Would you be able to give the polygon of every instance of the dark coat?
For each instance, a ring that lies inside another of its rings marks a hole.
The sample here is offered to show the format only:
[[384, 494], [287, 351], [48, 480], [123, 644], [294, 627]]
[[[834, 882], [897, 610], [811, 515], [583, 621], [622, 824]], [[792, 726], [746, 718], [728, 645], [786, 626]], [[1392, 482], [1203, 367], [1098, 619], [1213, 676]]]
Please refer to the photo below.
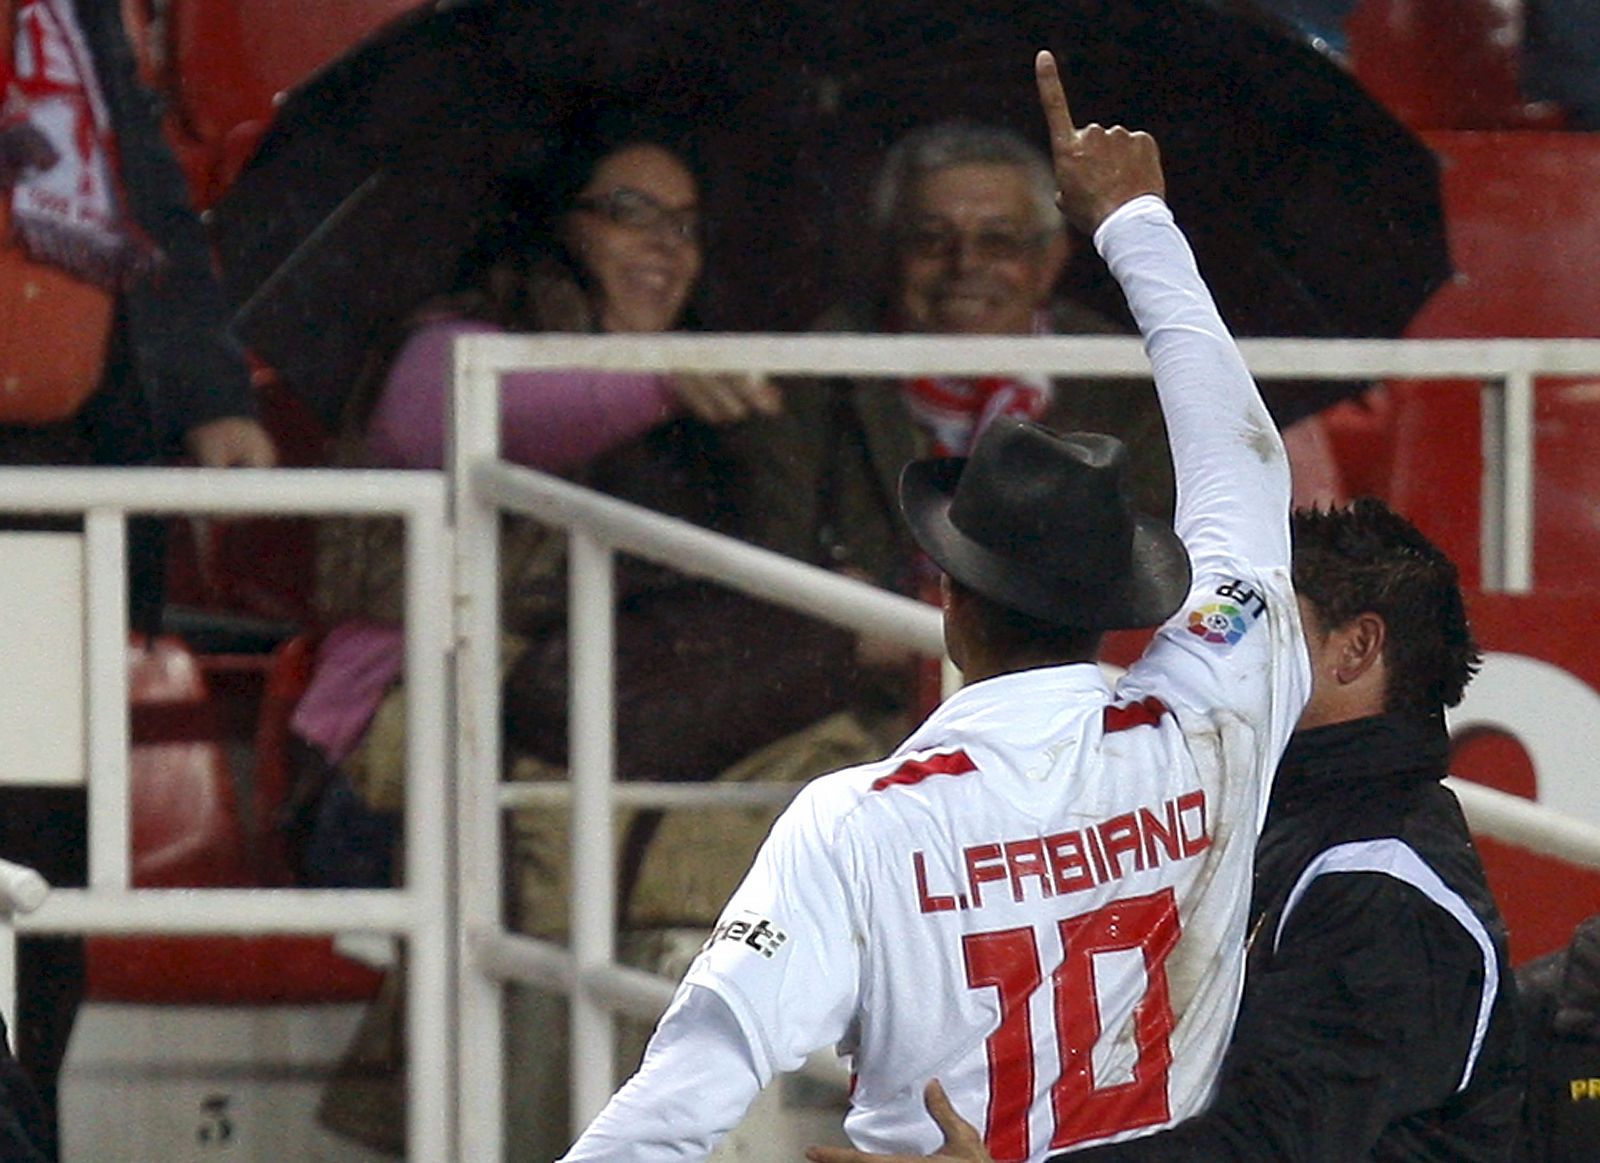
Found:
[[[1206, 1113], [1164, 1133], [1071, 1156], [1077, 1161], [1273, 1161], [1424, 1161], [1485, 1163], [1511, 1159], [1522, 1099], [1522, 1049], [1504, 929], [1457, 801], [1439, 782], [1446, 775], [1447, 740], [1441, 719], [1393, 714], [1296, 733], [1282, 761], [1258, 851], [1251, 940], [1242, 1008], [1214, 1099]], [[1489, 1020], [1466, 1086], [1461, 1088], [1483, 997], [1486, 958], [1466, 926], [1445, 909], [1462, 904], [1490, 943], [1497, 982]], [[1312, 863], [1335, 849], [1361, 858], [1386, 857], [1395, 872], [1344, 871], [1316, 876], [1295, 900], [1295, 889]]]
[[[255, 417], [257, 406], [245, 352], [227, 330], [229, 312], [202, 224], [193, 207], [184, 174], [162, 131], [159, 98], [142, 84], [118, 0], [73, 0], [117, 140], [117, 168], [125, 213], [162, 256], [158, 265], [117, 296], [101, 382], [75, 415], [52, 424], [0, 426], [0, 462], [9, 465], [66, 465], [143, 466], [163, 464], [183, 452], [183, 437], [192, 429], [224, 417]], [[130, 624], [141, 630], [158, 630], [164, 598], [165, 521], [137, 516], [129, 521]]]
[[1580, 923], [1568, 948], [1524, 965], [1517, 973], [1528, 1048], [1527, 1136], [1520, 1159], [1525, 1163], [1588, 1163], [1600, 1153], [1600, 914]]
[[[749, 422], [730, 435], [730, 446], [749, 474], [741, 486], [747, 534], [758, 543], [817, 565], [852, 568], [882, 586], [910, 593], [916, 587], [908, 570], [917, 553], [900, 515], [896, 498], [900, 469], [924, 453], [919, 432], [903, 399], [899, 379], [863, 378], [785, 383], [785, 412], [779, 417]], [[1061, 431], [1102, 431], [1123, 439], [1130, 451], [1129, 479], [1135, 504], [1146, 512], [1170, 519], [1175, 491], [1164, 421], [1150, 380], [1075, 378], [1056, 381], [1056, 399], [1045, 422]], [[1106, 318], [1068, 301], [1051, 306], [1052, 331], [1057, 334], [1115, 335], [1121, 330]], [[840, 308], [819, 322], [818, 331], [870, 331], [863, 311]]]
[[160, 267], [123, 292], [104, 387], [85, 405], [85, 419], [97, 464], [154, 464], [180, 451], [183, 434], [193, 427], [228, 416], [255, 416], [256, 406], [244, 352], [227, 330], [228, 308], [216, 274], [209, 242], [192, 205], [183, 172], [162, 133], [160, 101], [140, 80], [118, 0], [76, 0], [75, 8], [118, 139], [119, 174], [127, 213], [163, 255]]

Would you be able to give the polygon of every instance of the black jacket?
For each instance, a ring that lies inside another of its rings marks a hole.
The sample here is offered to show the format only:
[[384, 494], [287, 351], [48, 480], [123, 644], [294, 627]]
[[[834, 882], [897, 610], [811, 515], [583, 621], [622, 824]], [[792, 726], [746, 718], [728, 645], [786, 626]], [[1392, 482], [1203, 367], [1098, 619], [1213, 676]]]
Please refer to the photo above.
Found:
[[[1206, 1113], [1154, 1136], [1062, 1157], [1077, 1161], [1274, 1161], [1442, 1161], [1484, 1163], [1512, 1158], [1522, 1098], [1521, 1042], [1504, 930], [1458, 804], [1439, 783], [1446, 773], [1447, 739], [1440, 717], [1383, 716], [1297, 733], [1282, 760], [1258, 852], [1244, 999], [1215, 1096]], [[1498, 980], [1468, 1081], [1461, 1085], [1479, 1024], [1487, 960]]]
[[1600, 914], [1579, 924], [1569, 947], [1525, 965], [1517, 971], [1528, 1050], [1527, 1136], [1521, 1159], [1528, 1163], [1590, 1163], [1600, 1151]]
[[75, 0], [75, 9], [118, 140], [119, 170], [126, 211], [164, 257], [158, 268], [120, 295], [104, 385], [84, 406], [82, 420], [97, 463], [116, 465], [156, 464], [180, 452], [182, 439], [187, 430], [227, 416], [255, 416], [257, 409], [245, 354], [227, 328], [228, 311], [204, 228], [193, 207], [182, 169], [162, 133], [160, 101], [140, 80], [134, 50], [126, 34], [118, 0]]

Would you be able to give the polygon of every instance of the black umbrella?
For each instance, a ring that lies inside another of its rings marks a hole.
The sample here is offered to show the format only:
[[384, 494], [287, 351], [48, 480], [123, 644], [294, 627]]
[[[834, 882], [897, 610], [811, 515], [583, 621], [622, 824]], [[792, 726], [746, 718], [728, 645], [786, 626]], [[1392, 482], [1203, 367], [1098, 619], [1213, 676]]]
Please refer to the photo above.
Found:
[[[1395, 336], [1449, 272], [1435, 158], [1334, 63], [1268, 25], [1188, 0], [996, 0], [981, 7], [911, 0], [782, 8], [691, 3], [586, 7], [485, 1], [426, 10], [393, 26], [293, 94], [255, 160], [215, 212], [216, 234], [242, 337], [326, 412], [340, 397], [380, 323], [434, 291], [479, 217], [491, 178], [508, 164], [527, 169], [558, 155], [572, 115], [598, 95], [634, 97], [699, 128], [713, 238], [706, 315], [710, 325], [738, 330], [800, 330], [863, 276], [865, 189], [885, 148], [910, 127], [959, 116], [1005, 124], [1045, 141], [1030, 65], [1036, 48], [1051, 47], [1062, 63], [1076, 117], [1149, 129], [1160, 140], [1169, 173], [1169, 196], [1231, 325], [1242, 335]], [[1084, 247], [1069, 280], [1075, 293], [1116, 315], [1124, 310], [1115, 288]]]
[[[1042, 145], [1046, 135], [1030, 69], [1035, 50], [1049, 46], [1061, 61], [1076, 118], [1148, 129], [1159, 139], [1169, 173], [1169, 196], [1232, 327], [1246, 335], [1391, 337], [1399, 334], [1429, 295], [1450, 275], [1436, 160], [1429, 151], [1333, 61], [1266, 21], [1184, 0], [1002, 0], [968, 8], [877, 0], [823, 36], [798, 20], [777, 35], [827, 45], [763, 92], [755, 81], [742, 86], [750, 95], [713, 157], [758, 158], [760, 136], [779, 124], [796, 159], [789, 168], [803, 188], [782, 191], [723, 226], [733, 252], [761, 257], [785, 245], [767, 238], [778, 223], [799, 253], [815, 247], [823, 262], [800, 262], [784, 254], [773, 268], [814, 270], [818, 281], [792, 300], [746, 299], [738, 321], [751, 326], [802, 326], [867, 251], [861, 232], [872, 169], [890, 143], [914, 126], [961, 117], [1011, 126]], [[1120, 296], [1088, 255], [1072, 277], [1082, 293], [1121, 314]]]
[[689, 124], [704, 114], [703, 97], [721, 88], [704, 82], [677, 12], [604, 2], [584, 6], [484, 0], [423, 4], [362, 42], [290, 94], [242, 175], [207, 216], [234, 309], [233, 330], [332, 424], [369, 351], [395, 319], [450, 285], [462, 254], [494, 213], [499, 179], [510, 172], [533, 177], [565, 152], [572, 123], [597, 99], [645, 101]]

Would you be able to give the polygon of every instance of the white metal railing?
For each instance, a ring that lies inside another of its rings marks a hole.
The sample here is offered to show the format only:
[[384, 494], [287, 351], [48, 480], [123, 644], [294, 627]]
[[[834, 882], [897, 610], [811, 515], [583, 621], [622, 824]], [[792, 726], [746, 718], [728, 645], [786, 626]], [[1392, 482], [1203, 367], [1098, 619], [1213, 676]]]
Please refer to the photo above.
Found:
[[[440, 475], [403, 472], [328, 473], [288, 470], [0, 469], [0, 508], [9, 513], [84, 515], [88, 737], [89, 885], [84, 889], [52, 889], [37, 909], [15, 912], [0, 952], [10, 982], [17, 934], [206, 933], [265, 934], [371, 932], [401, 937], [406, 941], [410, 992], [407, 1027], [411, 1095], [408, 1134], [413, 1159], [455, 1159], [453, 1092], [456, 1082], [453, 807], [443, 775], [449, 769], [446, 663], [450, 601], [446, 488]], [[136, 889], [130, 886], [125, 520], [129, 514], [197, 513], [224, 515], [276, 513], [386, 515], [404, 522], [408, 773], [405, 886], [395, 890]]]
[[[923, 651], [939, 651], [938, 616], [932, 609], [498, 461], [497, 376], [514, 368], [584, 366], [885, 375], [932, 372], [1148, 374], [1138, 341], [1117, 338], [957, 339], [818, 336], [660, 336], [621, 338], [471, 336], [458, 342], [450, 473], [154, 470], [0, 470], [0, 511], [86, 515], [91, 887], [53, 892], [39, 909], [13, 919], [21, 933], [377, 932], [402, 936], [409, 945], [410, 1157], [433, 1161], [502, 1159], [502, 989], [506, 982], [540, 982], [573, 995], [575, 1118], [590, 1116], [612, 1088], [610, 1021], [614, 1011], [653, 1018], [670, 994], [671, 983], [615, 964], [610, 822], [616, 805], [751, 801], [785, 793], [765, 788], [612, 786], [611, 562], [616, 551], [645, 556]], [[127, 703], [124, 521], [128, 513], [399, 515], [406, 523], [407, 742], [406, 887], [402, 890], [134, 890], [128, 886]], [[1496, 457], [1486, 471], [1486, 579], [1506, 590], [1530, 586], [1533, 383], [1540, 376], [1600, 375], [1600, 341], [1250, 341], [1245, 355], [1260, 377], [1466, 379], [1484, 384], [1486, 447]], [[538, 788], [500, 784], [497, 528], [503, 510], [526, 511], [572, 531], [574, 738], [570, 787]], [[569, 797], [576, 896], [569, 949], [509, 934], [503, 924], [501, 823], [511, 807]], [[1580, 864], [1600, 865], [1600, 831], [1487, 789], [1460, 787], [1475, 827]]]
[[[488, 550], [502, 510], [528, 513], [572, 531], [572, 746], [569, 790], [498, 788], [498, 761], [460, 772], [462, 884], [498, 886], [500, 811], [565, 794], [570, 798], [573, 897], [569, 949], [506, 932], [499, 906], [463, 896], [463, 992], [460, 1005], [463, 1042], [490, 1051], [462, 1061], [462, 1149], [470, 1159], [502, 1158], [501, 1119], [490, 1107], [500, 1092], [503, 1046], [497, 995], [482, 990], [483, 980], [531, 982], [567, 991], [572, 999], [573, 1126], [592, 1118], [613, 1088], [612, 1012], [654, 1018], [670, 995], [670, 983], [615, 965], [611, 821], [619, 802], [670, 804], [686, 797], [685, 789], [613, 788], [611, 556], [620, 550], [710, 575], [741, 589], [925, 651], [939, 651], [935, 616], [843, 579], [498, 461], [496, 385], [505, 371], [578, 367], [848, 375], [967, 374], [1148, 375], [1148, 363], [1138, 340], [1119, 338], [1000, 338], [664, 335], [623, 337], [471, 336], [457, 341], [453, 451], [459, 544], [478, 547], [459, 559], [461, 592], [484, 614], [492, 601], [494, 560]], [[1600, 375], [1600, 340], [1313, 341], [1255, 340], [1241, 344], [1259, 379], [1461, 379], [1482, 383], [1485, 442], [1483, 569], [1486, 587], [1520, 592], [1532, 587], [1533, 384], [1538, 376]], [[1514, 797], [1474, 787], [1463, 796], [1475, 826], [1516, 843], [1600, 868], [1600, 829], [1560, 818]], [[478, 685], [461, 696], [485, 719], [471, 728], [486, 738], [498, 700], [496, 668], [484, 657], [462, 680]], [[719, 796], [725, 789], [704, 788], [696, 796]]]

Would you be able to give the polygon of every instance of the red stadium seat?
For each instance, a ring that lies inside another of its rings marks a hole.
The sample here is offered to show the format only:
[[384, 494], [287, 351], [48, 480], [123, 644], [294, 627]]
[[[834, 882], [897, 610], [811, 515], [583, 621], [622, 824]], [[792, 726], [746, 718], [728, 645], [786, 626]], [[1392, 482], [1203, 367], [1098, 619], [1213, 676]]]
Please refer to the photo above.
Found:
[[1405, 515], [1457, 563], [1465, 586], [1481, 585], [1482, 521], [1482, 421], [1476, 384], [1456, 382], [1399, 381], [1387, 386], [1391, 401], [1389, 478], [1380, 495]]
[[[1348, 479], [1362, 473], [1363, 491], [1382, 496], [1411, 519], [1459, 564], [1465, 584], [1481, 585], [1483, 418], [1477, 383], [1406, 381], [1388, 384], [1383, 432], [1363, 431], [1334, 417], [1331, 426]], [[1600, 380], [1539, 380], [1534, 421], [1533, 578], [1538, 589], [1579, 590], [1595, 586], [1600, 578], [1600, 460], [1595, 435], [1600, 432]]]
[[1345, 400], [1321, 413], [1326, 432], [1349, 497], [1384, 495], [1389, 485], [1393, 456], [1393, 393], [1380, 385], [1358, 397]]
[[302, 81], [383, 24], [418, 4], [415, 0], [172, 0], [167, 6], [168, 47], [180, 120], [194, 138], [224, 148], [226, 165], [238, 169], [272, 117], [277, 95]]
[[[210, 575], [214, 590], [215, 609], [310, 626], [316, 618], [314, 603], [316, 520], [284, 517], [235, 520], [211, 525]], [[271, 373], [263, 370], [255, 376], [261, 421], [273, 438], [283, 467], [318, 468], [328, 463], [329, 434], [309, 408]]]
[[[132, 878], [135, 887], [251, 887], [258, 883], [250, 868], [233, 779], [220, 739], [215, 706], [206, 685], [201, 660], [178, 639], [166, 637], [130, 649], [130, 694], [132, 702], [131, 796]], [[347, 1001], [372, 997], [382, 977], [375, 970], [336, 954], [327, 936], [92, 937], [87, 943], [87, 996], [92, 1000], [179, 1004], [257, 1004]], [[282, 682], [292, 682], [292, 668], [286, 662]]]
[[0, 287], [0, 412], [0, 423], [25, 424], [57, 421], [70, 416], [100, 384], [114, 305], [109, 295], [50, 264], [30, 259], [11, 238], [10, 199], [0, 201]]
[[1350, 66], [1367, 90], [1414, 130], [1530, 128], [1558, 128], [1562, 122], [1562, 111], [1549, 103], [1526, 101], [1520, 89], [1521, 3], [1504, 0], [1363, 0], [1347, 21]]
[[[225, 521], [197, 520], [176, 523], [168, 557], [168, 602], [201, 611], [307, 625], [315, 623], [314, 596], [316, 521], [306, 517], [240, 517]], [[329, 435], [316, 416], [269, 371], [261, 369], [255, 377], [260, 420], [274, 440], [282, 467], [324, 467], [328, 462]]]
[[382, 977], [378, 971], [337, 954], [329, 937], [278, 935], [249, 937], [231, 936], [94, 938], [87, 943], [87, 998], [92, 1001], [176, 1005], [249, 1005], [316, 1004], [367, 1000], [375, 996]]
[[[1440, 156], [1444, 198], [1456, 277], [1429, 301], [1407, 331], [1416, 338], [1534, 337], [1600, 337], [1600, 285], [1574, 256], [1600, 248], [1600, 205], [1591, 194], [1600, 178], [1600, 137], [1595, 134], [1524, 132], [1426, 132], [1423, 139]], [[1390, 383], [1378, 432], [1365, 428], [1359, 413], [1331, 412], [1331, 425], [1347, 480], [1356, 480], [1406, 513], [1457, 560], [1469, 585], [1480, 578], [1482, 413], [1476, 384]], [[1535, 420], [1534, 579], [1540, 589], [1591, 587], [1600, 575], [1600, 463], [1593, 434], [1600, 431], [1600, 387], [1592, 381], [1541, 381]]]
[[130, 696], [132, 707], [130, 769], [133, 882], [136, 887], [236, 887], [250, 885], [245, 834], [240, 820], [233, 776], [222, 747], [216, 714], [198, 657], [176, 638], [164, 637], [130, 649]]

